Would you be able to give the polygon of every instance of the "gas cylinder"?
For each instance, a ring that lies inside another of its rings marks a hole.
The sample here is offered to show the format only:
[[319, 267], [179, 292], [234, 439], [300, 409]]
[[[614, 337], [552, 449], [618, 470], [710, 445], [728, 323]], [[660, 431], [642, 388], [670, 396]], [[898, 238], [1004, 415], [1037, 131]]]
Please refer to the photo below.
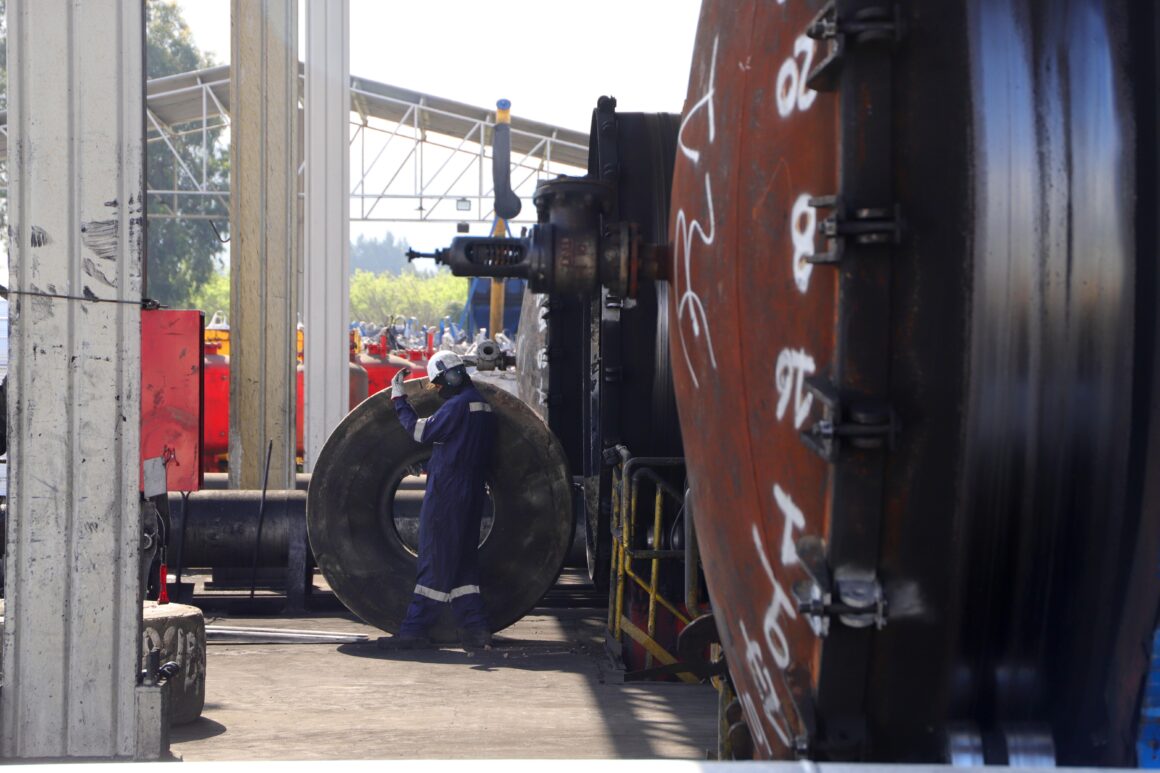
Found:
[[229, 402], [230, 362], [229, 357], [221, 352], [222, 343], [207, 340], [205, 344], [204, 367], [204, 403], [202, 457], [202, 469], [206, 472], [217, 472], [221, 470], [220, 458], [228, 453], [229, 429]]
[[349, 403], [348, 408], [352, 410], [369, 396], [369, 378], [368, 371], [358, 360], [358, 355], [351, 354], [349, 364]]
[[230, 352], [229, 341], [229, 325], [224, 314], [219, 311], [214, 313], [209, 323], [206, 324], [204, 336], [207, 346], [212, 343], [217, 347], [217, 353], [228, 357]]
[[381, 336], [376, 340], [367, 341], [363, 352], [358, 355], [358, 363], [365, 369], [368, 379], [368, 396], [388, 388], [392, 379], [398, 368], [389, 364], [386, 357], [387, 350], [384, 342], [385, 336]]
[[368, 397], [368, 372], [359, 362], [358, 358], [364, 349], [361, 335], [357, 327], [352, 327], [349, 336], [349, 346], [348, 411], [352, 409]]
[[[356, 355], [351, 355], [351, 359], [348, 365], [349, 374], [348, 397], [348, 410], [351, 410], [368, 397], [368, 371], [354, 359]], [[302, 456], [304, 452], [304, 408], [305, 402], [304, 363], [299, 363], [296, 368], [297, 389], [296, 414], [296, 446], [298, 455]]]

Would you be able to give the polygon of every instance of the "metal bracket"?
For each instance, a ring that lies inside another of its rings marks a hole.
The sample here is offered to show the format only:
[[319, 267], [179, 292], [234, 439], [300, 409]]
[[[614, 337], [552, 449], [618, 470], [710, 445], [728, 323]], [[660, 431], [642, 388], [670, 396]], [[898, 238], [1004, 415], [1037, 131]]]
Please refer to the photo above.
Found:
[[617, 136], [616, 99], [608, 96], [601, 96], [594, 111], [591, 135], [596, 138], [596, 153], [589, 153], [589, 175], [604, 181], [616, 182], [620, 172]]
[[887, 207], [858, 208], [847, 214], [841, 195], [829, 195], [809, 199], [809, 205], [817, 209], [833, 209], [832, 214], [818, 222], [817, 232], [826, 238], [828, 251], [809, 256], [805, 259], [812, 264], [839, 264], [844, 257], [846, 240], [851, 239], [858, 245], [899, 244], [902, 239], [902, 219], [899, 204]]
[[806, 34], [811, 38], [828, 43], [827, 52], [811, 70], [807, 76], [806, 86], [817, 91], [831, 91], [836, 90], [846, 49], [850, 45], [877, 41], [881, 42], [894, 43], [901, 39], [903, 32], [902, 16], [898, 5], [868, 7], [859, 11], [850, 19], [839, 16], [834, 0], [829, 0], [807, 27]]
[[[815, 630], [822, 629], [818, 636], [824, 636], [828, 633], [830, 621], [836, 618], [843, 624], [852, 628], [867, 628], [872, 626], [880, 630], [885, 627], [887, 620], [887, 603], [881, 586], [874, 574], [839, 566], [834, 574], [832, 593], [812, 594], [807, 598], [797, 597], [799, 612], [818, 621], [821, 625], [815, 626]], [[795, 586], [795, 594], [799, 593]]]
[[895, 438], [899, 430], [899, 423], [892, 408], [881, 400], [859, 399], [844, 401], [833, 384], [825, 378], [815, 376], [805, 379], [803, 384], [807, 392], [815, 397], [822, 406], [822, 418], [799, 432], [799, 437], [805, 445], [830, 463], [838, 462], [843, 442], [856, 449], [868, 449], [893, 448]]
[[[827, 604], [831, 602], [833, 583], [827, 557], [825, 543], [821, 538], [813, 535], [805, 535], [796, 542], [795, 551], [799, 562], [809, 579], [796, 581], [791, 589], [799, 610], [815, 603]], [[816, 635], [821, 638], [828, 636], [830, 621], [828, 617], [812, 617], [809, 622]]]

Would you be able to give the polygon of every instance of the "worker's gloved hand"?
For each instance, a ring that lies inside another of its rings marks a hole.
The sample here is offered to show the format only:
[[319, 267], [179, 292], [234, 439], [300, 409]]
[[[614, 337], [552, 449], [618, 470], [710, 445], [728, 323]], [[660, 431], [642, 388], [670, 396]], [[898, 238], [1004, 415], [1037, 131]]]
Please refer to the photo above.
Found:
[[392, 392], [392, 399], [405, 397], [404, 384], [404, 380], [410, 373], [409, 368], [402, 368], [396, 373], [391, 382]]

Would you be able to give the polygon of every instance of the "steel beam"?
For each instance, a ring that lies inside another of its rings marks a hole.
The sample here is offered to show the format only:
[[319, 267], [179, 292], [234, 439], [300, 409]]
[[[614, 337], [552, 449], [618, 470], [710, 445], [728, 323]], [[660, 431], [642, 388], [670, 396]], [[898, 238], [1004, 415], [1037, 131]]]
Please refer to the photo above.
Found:
[[273, 489], [293, 488], [295, 468], [296, 343], [299, 273], [297, 221], [297, 4], [292, 0], [232, 0], [231, 153], [231, 218], [233, 226], [231, 265], [231, 360], [230, 465], [231, 487], [262, 488], [268, 444], [273, 443], [268, 484]]
[[349, 103], [349, 0], [307, 0], [307, 15], [305, 77], [305, 282], [303, 288], [305, 334], [304, 383], [309, 400], [304, 403], [305, 469], [311, 470], [329, 434], [346, 415], [349, 405], [348, 331], [349, 313]]
[[160, 715], [146, 711], [137, 684], [142, 610], [138, 562], [142, 529], [139, 500], [140, 318], [144, 202], [143, 5], [139, 0], [9, 0], [7, 11], [11, 158], [9, 162], [10, 279], [9, 462], [6, 599], [7, 617], [3, 640], [3, 690], [0, 694], [0, 752], [5, 758], [132, 757], [139, 754], [138, 738], [159, 738]]

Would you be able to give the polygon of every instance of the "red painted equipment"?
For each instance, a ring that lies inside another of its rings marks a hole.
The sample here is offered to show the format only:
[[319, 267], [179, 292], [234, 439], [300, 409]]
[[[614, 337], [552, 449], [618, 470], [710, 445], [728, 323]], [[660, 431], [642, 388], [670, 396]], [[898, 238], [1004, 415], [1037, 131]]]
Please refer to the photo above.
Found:
[[204, 367], [205, 379], [205, 396], [203, 417], [202, 470], [208, 472], [220, 472], [223, 468], [223, 458], [228, 453], [229, 431], [229, 394], [230, 372], [229, 356], [220, 353], [220, 344], [207, 341], [205, 345]]
[[390, 387], [391, 380], [398, 371], [400, 366], [389, 362], [390, 354], [385, 335], [381, 335], [377, 340], [370, 340], [365, 343], [364, 351], [358, 354], [358, 363], [366, 370], [368, 378], [368, 397]]
[[166, 458], [167, 484], [170, 490], [195, 491], [201, 489], [200, 441], [202, 437], [201, 414], [203, 387], [202, 347], [203, 315], [197, 310], [149, 310], [141, 314], [141, 460], [159, 457]]
[[170, 599], [167, 587], [167, 578], [168, 568], [166, 563], [162, 562], [160, 565], [158, 581], [159, 585], [159, 591], [157, 601], [158, 604], [170, 604]]
[[[216, 331], [214, 342], [206, 341], [204, 360], [205, 386], [205, 400], [201, 455], [201, 469], [206, 472], [220, 472], [226, 468], [229, 449], [229, 413], [230, 357], [219, 353], [221, 349], [228, 346], [228, 329], [223, 327]], [[352, 360], [349, 365], [349, 408], [353, 408], [369, 396], [368, 372], [361, 364]], [[303, 452], [303, 421], [304, 399], [303, 367], [300, 363], [297, 367], [297, 450], [300, 456]]]
[[[348, 409], [351, 410], [368, 397], [368, 373], [359, 363], [353, 360], [353, 354], [349, 366]], [[297, 452], [300, 457], [304, 454], [304, 408], [305, 402], [304, 365], [300, 364], [296, 368], [297, 389], [296, 434]]]

